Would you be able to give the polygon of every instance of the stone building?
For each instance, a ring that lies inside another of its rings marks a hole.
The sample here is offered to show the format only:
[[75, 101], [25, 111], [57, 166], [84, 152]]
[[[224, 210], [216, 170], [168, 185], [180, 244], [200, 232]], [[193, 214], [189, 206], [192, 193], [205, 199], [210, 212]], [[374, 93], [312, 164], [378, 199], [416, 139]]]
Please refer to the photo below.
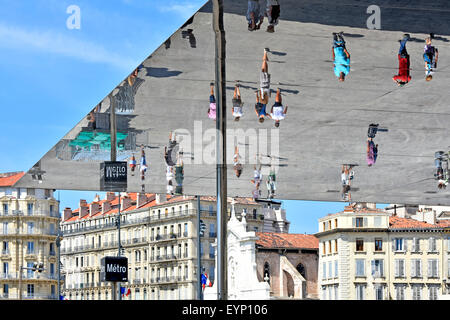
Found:
[[298, 234], [270, 233], [263, 233], [259, 232], [255, 234], [258, 238], [256, 245], [257, 277], [261, 281], [268, 281], [270, 285], [272, 298], [317, 299], [318, 297], [317, 281], [318, 259], [318, 247], [319, 241], [314, 235]]
[[[121, 214], [121, 246], [129, 264], [128, 283], [120, 284], [132, 293], [124, 299], [140, 300], [177, 299], [197, 299], [197, 255], [199, 251], [202, 257], [202, 267], [213, 282], [215, 261], [213, 243], [216, 237], [216, 204], [215, 197], [200, 197], [200, 206], [197, 197], [131, 193], [122, 195], [120, 200]], [[66, 280], [64, 295], [70, 300], [103, 300], [112, 298], [111, 284], [100, 282], [100, 259], [105, 256], [116, 256], [118, 251], [118, 232], [114, 221], [118, 217], [119, 197], [113, 193], [107, 193], [105, 199], [101, 200], [97, 197], [91, 204], [80, 199], [80, 207], [73, 211], [67, 207], [64, 211], [64, 220], [61, 225], [64, 236], [61, 250]], [[259, 203], [247, 198], [237, 198], [235, 206], [239, 212], [247, 211], [247, 231], [264, 231], [265, 214], [280, 209], [278, 203]], [[201, 219], [207, 228], [201, 241], [200, 251], [197, 243], [198, 227], [197, 212], [200, 211]], [[276, 214], [272, 214], [272, 226], [286, 226], [286, 222], [277, 222]]]
[[[437, 300], [448, 294], [448, 281], [450, 277], [450, 263], [449, 259], [450, 243], [449, 231], [450, 220], [446, 219], [437, 220], [433, 211], [423, 214], [419, 212], [415, 215], [406, 210], [390, 212], [376, 208], [375, 204], [355, 203], [345, 207], [344, 211], [319, 219], [319, 231], [316, 235], [319, 239], [319, 278], [320, 298], [326, 300], [428, 300]], [[408, 213], [412, 217], [405, 217]], [[403, 216], [393, 215], [397, 213]]]
[[[56, 241], [58, 232], [58, 225], [60, 220], [59, 209], [59, 203], [53, 196], [53, 190], [25, 188], [15, 188], [11, 187], [25, 174], [22, 172], [0, 174], [0, 235], [1, 249], [0, 261], [1, 265], [0, 276], [0, 299], [32, 299], [49, 300], [58, 299], [57, 288], [57, 275], [58, 269]], [[43, 264], [43, 269], [40, 273], [32, 270], [35, 263]]]

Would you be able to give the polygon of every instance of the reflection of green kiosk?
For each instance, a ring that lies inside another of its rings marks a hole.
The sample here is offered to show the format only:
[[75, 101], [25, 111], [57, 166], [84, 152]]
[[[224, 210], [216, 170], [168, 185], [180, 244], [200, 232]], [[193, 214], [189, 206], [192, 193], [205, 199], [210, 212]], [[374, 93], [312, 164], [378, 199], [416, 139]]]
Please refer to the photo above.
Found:
[[[111, 136], [109, 132], [104, 132], [92, 131], [90, 132], [80, 132], [76, 139], [72, 140], [69, 144], [69, 146], [73, 147], [87, 151], [91, 151], [91, 149], [109, 151], [111, 148]], [[117, 132], [117, 147], [119, 151], [125, 150], [125, 140], [129, 135], [126, 133]]]

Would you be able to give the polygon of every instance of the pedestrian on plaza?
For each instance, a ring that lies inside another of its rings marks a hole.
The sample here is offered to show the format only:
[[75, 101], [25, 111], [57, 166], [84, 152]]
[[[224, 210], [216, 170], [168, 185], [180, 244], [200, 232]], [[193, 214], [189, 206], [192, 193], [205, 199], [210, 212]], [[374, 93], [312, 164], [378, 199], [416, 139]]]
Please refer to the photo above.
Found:
[[260, 95], [261, 94], [259, 90], [257, 90], [256, 92], [255, 90], [256, 98], [255, 111], [258, 117], [260, 123], [263, 123], [265, 119], [265, 116], [270, 116], [270, 115], [266, 113], [266, 107], [268, 99], [267, 93], [263, 93], [265, 94], [265, 99], [263, 100]]
[[241, 98], [240, 90], [239, 87], [239, 83], [236, 83], [235, 87], [234, 94], [232, 101], [233, 105], [232, 110], [232, 114], [234, 118], [235, 121], [239, 121], [243, 114], [243, 104]]
[[260, 29], [264, 19], [264, 14], [261, 13], [261, 7], [259, 1], [260, 0], [248, 0], [248, 7], [246, 16], [248, 24], [248, 30], [250, 31], [254, 31]]
[[214, 83], [211, 82], [210, 85], [210, 105], [207, 113], [209, 118], [214, 120], [215, 122], [216, 120], [216, 101], [214, 93]]
[[266, 13], [266, 17], [267, 15], [269, 25], [268, 26], [266, 31], [270, 33], [276, 32], [275, 31], [275, 26], [278, 24], [280, 15], [280, 5], [278, 0], [267, 0]]
[[233, 165], [235, 173], [238, 178], [241, 176], [243, 170], [243, 166], [242, 166], [240, 157], [239, 152], [238, 146], [236, 146], [235, 149], [235, 151], [233, 159]]
[[406, 46], [407, 41], [411, 38], [409, 34], [405, 34], [402, 40], [400, 40], [400, 46], [398, 54], [399, 68], [398, 75], [393, 76], [393, 81], [399, 86], [401, 87], [407, 84], [411, 80], [410, 71], [410, 57], [407, 51]]
[[284, 119], [288, 110], [288, 106], [284, 107], [283, 108], [282, 101], [281, 91], [278, 87], [275, 102], [276, 103], [272, 106], [270, 114], [271, 118], [275, 121], [275, 127], [279, 128], [280, 124], [280, 121]]
[[333, 42], [332, 55], [334, 66], [334, 72], [341, 82], [345, 81], [345, 77], [347, 76], [350, 71], [350, 55], [346, 47], [346, 43], [343, 36], [343, 32], [338, 33], [333, 33]]
[[423, 57], [425, 63], [425, 67], [426, 81], [431, 81], [434, 71], [437, 67], [438, 57], [438, 50], [436, 47], [432, 46], [432, 39], [434, 38], [434, 34], [431, 33], [429, 37], [427, 38], [426, 39], [426, 44], [424, 48], [424, 52]]

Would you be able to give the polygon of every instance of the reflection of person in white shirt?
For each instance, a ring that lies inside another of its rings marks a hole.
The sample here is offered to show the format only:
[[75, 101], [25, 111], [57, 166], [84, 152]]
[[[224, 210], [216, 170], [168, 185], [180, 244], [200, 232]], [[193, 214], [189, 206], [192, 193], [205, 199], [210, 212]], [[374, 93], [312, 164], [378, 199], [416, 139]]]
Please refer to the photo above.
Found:
[[236, 83], [235, 87], [234, 94], [232, 101], [233, 105], [232, 110], [232, 114], [234, 118], [235, 121], [239, 121], [243, 114], [243, 104], [241, 98], [240, 90], [239, 87], [239, 83]]
[[280, 123], [281, 120], [285, 119], [286, 114], [289, 106], [283, 107], [282, 102], [281, 92], [279, 88], [278, 87], [275, 102], [276, 103], [272, 106], [270, 115], [273, 120], [275, 120], [275, 127], [279, 127]]

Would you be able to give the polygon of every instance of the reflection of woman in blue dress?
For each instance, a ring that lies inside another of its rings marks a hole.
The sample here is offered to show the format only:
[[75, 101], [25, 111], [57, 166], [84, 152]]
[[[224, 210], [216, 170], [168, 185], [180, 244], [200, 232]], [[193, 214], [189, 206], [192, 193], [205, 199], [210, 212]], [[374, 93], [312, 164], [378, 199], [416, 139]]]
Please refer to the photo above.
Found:
[[145, 180], [145, 174], [147, 170], [148, 167], [146, 162], [146, 158], [145, 154], [144, 147], [141, 147], [141, 159], [140, 164], [141, 180]]

